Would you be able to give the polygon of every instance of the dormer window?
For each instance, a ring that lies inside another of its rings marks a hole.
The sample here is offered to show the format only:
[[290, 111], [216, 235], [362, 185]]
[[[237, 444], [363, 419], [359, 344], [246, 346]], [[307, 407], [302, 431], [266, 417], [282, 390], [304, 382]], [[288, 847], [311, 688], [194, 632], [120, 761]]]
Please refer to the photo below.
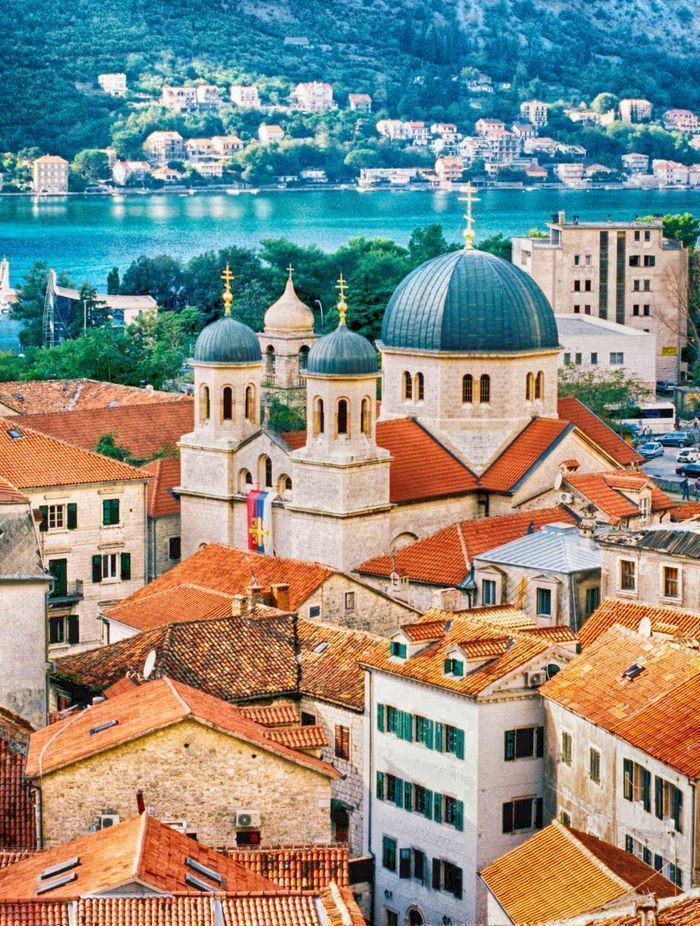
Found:
[[392, 640], [390, 646], [391, 656], [396, 658], [403, 659], [407, 659], [407, 648], [406, 644], [401, 642]]
[[462, 677], [464, 674], [464, 663], [461, 659], [455, 658], [446, 658], [444, 661], [444, 671], [445, 675], [456, 677]]

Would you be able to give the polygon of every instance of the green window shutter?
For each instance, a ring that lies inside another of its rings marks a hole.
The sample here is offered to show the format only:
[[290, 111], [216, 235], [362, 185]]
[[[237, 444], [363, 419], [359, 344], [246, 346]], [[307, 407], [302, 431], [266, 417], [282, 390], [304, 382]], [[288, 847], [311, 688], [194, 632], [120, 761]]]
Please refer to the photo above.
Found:
[[454, 875], [454, 895], [456, 899], [462, 899], [463, 893], [463, 873], [461, 868], [455, 868]]
[[439, 752], [443, 752], [443, 724], [435, 721], [434, 728], [434, 749]]
[[651, 812], [651, 775], [650, 771], [646, 769], [642, 769], [642, 800], [645, 812]]
[[454, 675], [458, 677], [462, 677], [464, 673], [464, 665], [461, 660], [454, 659], [452, 662], [452, 670]]
[[410, 812], [412, 809], [412, 784], [406, 780], [404, 783], [404, 809]]
[[445, 658], [443, 665], [444, 673], [448, 675], [452, 673], [452, 660], [449, 658]]
[[543, 823], [543, 798], [537, 798], [535, 802], [535, 829], [542, 829]]
[[513, 806], [512, 802], [502, 804], [502, 829], [503, 833], [509, 833], [513, 832]]
[[384, 800], [384, 796], [385, 792], [384, 787], [384, 773], [380, 771], [377, 771], [376, 776], [376, 795], [378, 800]]
[[511, 761], [515, 760], [516, 735], [514, 730], [505, 731], [504, 740], [504, 757], [505, 761]]
[[97, 583], [101, 582], [102, 576], [102, 559], [100, 554], [96, 554], [92, 556], [92, 582]]
[[631, 801], [634, 799], [633, 773], [633, 762], [629, 759], [623, 759], [623, 795], [625, 799]]
[[425, 738], [425, 743], [428, 748], [431, 749], [433, 748], [434, 738], [434, 724], [432, 720], [426, 721]]
[[411, 877], [411, 848], [401, 848], [399, 856], [399, 877], [402, 879], [406, 879]]
[[432, 819], [433, 799], [433, 792], [427, 789], [425, 791], [425, 817], [428, 819]]
[[455, 754], [458, 759], [464, 759], [464, 731], [457, 727], [455, 735]]
[[121, 564], [121, 580], [127, 580], [131, 579], [131, 554], [127, 552], [123, 552], [120, 554]]
[[663, 819], [663, 779], [658, 776], [655, 776], [655, 816], [659, 819]]
[[403, 711], [403, 739], [409, 742], [413, 742], [413, 715]]
[[41, 515], [41, 521], [38, 529], [42, 532], [46, 532], [48, 528], [48, 506], [39, 506], [39, 510]]
[[395, 801], [396, 807], [401, 808], [403, 807], [403, 803], [404, 783], [402, 779], [396, 777], [395, 790]]
[[76, 615], [69, 615], [67, 619], [67, 628], [68, 644], [77, 644], [80, 642], [79, 629], [79, 617]]
[[435, 890], [441, 890], [441, 863], [440, 859], [433, 859], [432, 864], [432, 888]]
[[440, 823], [442, 820], [442, 795], [436, 792], [434, 795], [434, 810], [433, 817], [436, 822]]
[[536, 729], [536, 756], [542, 758], [544, 751], [544, 727], [539, 725]]
[[73, 530], [77, 529], [78, 525], [77, 510], [77, 503], [67, 503], [67, 526], [68, 530]]
[[377, 727], [379, 731], [384, 732], [384, 705], [378, 702], [377, 707]]
[[456, 829], [463, 832], [463, 802], [456, 800], [454, 810], [454, 824]]

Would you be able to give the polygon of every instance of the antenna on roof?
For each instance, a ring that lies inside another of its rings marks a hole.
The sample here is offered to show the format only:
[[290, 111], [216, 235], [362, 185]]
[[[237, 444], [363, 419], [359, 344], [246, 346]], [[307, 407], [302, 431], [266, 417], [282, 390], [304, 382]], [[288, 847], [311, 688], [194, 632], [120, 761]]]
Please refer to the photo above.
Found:
[[156, 649], [151, 649], [148, 653], [145, 659], [142, 675], [144, 680], [148, 680], [154, 671], [157, 655]]

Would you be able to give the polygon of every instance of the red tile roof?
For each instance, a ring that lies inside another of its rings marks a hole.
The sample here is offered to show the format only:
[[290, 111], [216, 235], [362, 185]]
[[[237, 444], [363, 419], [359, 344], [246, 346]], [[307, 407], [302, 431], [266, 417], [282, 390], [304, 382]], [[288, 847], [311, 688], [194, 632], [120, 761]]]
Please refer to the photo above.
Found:
[[[697, 926], [700, 921], [700, 893], [694, 888], [691, 895], [682, 895], [658, 902], [658, 911], [654, 920], [647, 915], [646, 923], [654, 923], [658, 926]], [[642, 912], [627, 907], [625, 911], [613, 914], [603, 919], [597, 918], [588, 922], [587, 926], [611, 926], [644, 926], [645, 920], [642, 919]]]
[[115, 405], [124, 406], [187, 401], [187, 397], [182, 394], [154, 390], [149, 387], [142, 388], [87, 379], [63, 380], [7, 381], [0, 384], [0, 403], [12, 409], [18, 414], [47, 414], [55, 412], [71, 412], [86, 409], [104, 409]]
[[29, 787], [24, 778], [27, 745], [33, 728], [20, 717], [0, 707], [0, 849], [15, 850], [36, 848], [36, 824], [34, 799]]
[[693, 520], [697, 520], [700, 515], [700, 502], [687, 502], [683, 503], [676, 503], [670, 510], [671, 521], [678, 522]]
[[624, 518], [637, 517], [641, 514], [639, 507], [606, 479], [606, 473], [592, 473], [594, 474], [568, 475], [564, 478], [570, 487], [582, 495], [598, 509], [606, 515], [611, 523], [617, 523]]
[[16, 418], [0, 418], [0, 475], [19, 489], [121, 481], [145, 478], [144, 474], [137, 469], [119, 461], [75, 446], [26, 428], [23, 420]]
[[646, 617], [651, 621], [652, 631], [662, 633], [669, 636], [684, 637], [700, 636], [700, 614], [696, 611], [686, 610], [665, 606], [652, 605], [642, 602], [623, 600], [606, 597], [584, 624], [577, 635], [583, 649], [595, 641], [610, 628], [617, 624], [636, 631], [642, 619]]
[[43, 901], [8, 903], [0, 902], [0, 926], [70, 926], [69, 909], [67, 902], [49, 902]]
[[0, 504], [20, 504], [29, 502], [28, 497], [22, 493], [10, 482], [0, 477]]
[[100, 438], [109, 434], [114, 435], [115, 443], [128, 451], [129, 457], [135, 460], [147, 460], [166, 451], [172, 454], [182, 435], [190, 432], [194, 424], [194, 403], [190, 398], [183, 401], [135, 405], [110, 408], [94, 408], [70, 413], [60, 412], [43, 415], [28, 415], [23, 417], [22, 423], [38, 431], [63, 440], [89, 450], [95, 450]]
[[532, 523], [538, 531], [544, 524], [556, 522], [576, 524], [576, 519], [563, 505], [497, 517], [467, 520], [458, 522], [398, 549], [393, 557], [388, 555], [371, 558], [355, 568], [358, 574], [388, 576], [395, 570], [413, 581], [456, 587], [465, 579], [476, 557], [494, 548], [526, 535]]
[[558, 399], [558, 411], [560, 418], [573, 423], [592, 440], [601, 447], [621, 465], [626, 466], [643, 463], [644, 459], [614, 431], [577, 399], [572, 397]]
[[[542, 686], [539, 691], [544, 697], [611, 733], [691, 778], [700, 776], [700, 716], [696, 710], [700, 695], [700, 653], [674, 641], [664, 641], [643, 636], [620, 626], [615, 626], [589, 645], [580, 656]], [[644, 668], [632, 678], [625, 676], [625, 671], [635, 664]]]
[[266, 736], [274, 742], [281, 743], [292, 749], [305, 750], [321, 748], [329, 744], [322, 725], [306, 725], [285, 728], [267, 729]]
[[173, 494], [172, 489], [180, 485], [181, 468], [179, 457], [166, 457], [155, 460], [140, 468], [150, 476], [147, 491], [147, 509], [149, 517], [157, 517], [180, 513], [180, 500]]
[[500, 455], [483, 474], [479, 482], [480, 488], [504, 493], [514, 491], [520, 482], [532, 468], [548, 455], [573, 427], [569, 422], [556, 419], [534, 418]]
[[[200, 690], [164, 677], [148, 682], [30, 735], [26, 772], [28, 778], [43, 775], [191, 718], [299, 764], [332, 778], [338, 777], [336, 770], [327, 763], [271, 739], [269, 730], [247, 718], [235, 707]], [[92, 731], [103, 724], [111, 725], [93, 735]]]
[[308, 890], [315, 891], [325, 888], [332, 880], [341, 887], [349, 886], [348, 849], [347, 845], [332, 845], [286, 846], [275, 848], [253, 849], [225, 848], [220, 851], [239, 863], [281, 886], [293, 890]]
[[[399, 504], [433, 498], [464, 494], [475, 490], [477, 486], [477, 477], [435, 437], [415, 420], [410, 418], [377, 421], [376, 428], [377, 445], [390, 451], [392, 458], [390, 473], [390, 501]], [[293, 450], [305, 445], [306, 432], [293, 432], [282, 435]]]
[[300, 720], [299, 711], [297, 705], [291, 702], [279, 702], [272, 705], [257, 706], [257, 705], [241, 708], [243, 714], [250, 719], [267, 727], [272, 727], [294, 725], [298, 724]]

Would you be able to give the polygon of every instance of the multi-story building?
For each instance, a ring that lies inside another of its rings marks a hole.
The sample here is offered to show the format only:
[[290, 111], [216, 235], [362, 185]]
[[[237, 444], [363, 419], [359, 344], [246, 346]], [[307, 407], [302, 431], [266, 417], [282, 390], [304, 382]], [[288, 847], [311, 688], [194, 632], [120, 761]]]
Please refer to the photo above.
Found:
[[467, 612], [428, 612], [417, 622], [403, 626], [374, 658], [365, 660], [367, 725], [365, 783], [370, 802], [367, 831], [368, 849], [376, 858], [374, 923], [482, 923], [486, 904], [485, 892], [477, 871], [544, 825], [543, 796], [544, 709], [537, 687], [573, 657], [576, 637], [567, 628], [533, 629], [529, 618], [510, 609], [500, 622], [498, 609]]
[[697, 746], [697, 699], [700, 694], [700, 659], [693, 641], [671, 639], [661, 626], [657, 637], [649, 618], [642, 617], [635, 631], [615, 625], [585, 647], [582, 654], [542, 687], [546, 717], [546, 814], [558, 817], [563, 823], [597, 836], [639, 857], [681, 889], [697, 884], [697, 854], [700, 841], [695, 793], [700, 775], [700, 756]]
[[555, 164], [553, 170], [556, 177], [564, 184], [570, 186], [580, 186], [584, 181], [584, 164], [581, 162], [563, 162]]
[[285, 135], [284, 130], [278, 125], [274, 125], [262, 123], [259, 127], [258, 132], [258, 138], [261, 144], [266, 146], [272, 144], [276, 144], [282, 141]]
[[147, 561], [149, 582], [161, 575], [179, 563], [181, 556], [180, 502], [172, 489], [180, 483], [180, 457], [161, 457], [143, 466], [141, 470], [149, 476], [147, 494], [148, 540]]
[[122, 73], [103, 73], [98, 75], [98, 83], [105, 94], [115, 97], [122, 97], [126, 95], [127, 91], [127, 81], [126, 74]]
[[548, 104], [537, 100], [526, 100], [521, 103], [520, 108], [520, 116], [534, 125], [540, 127], [546, 125], [548, 120]]
[[33, 171], [32, 188], [35, 194], [60, 194], [68, 192], [69, 162], [60, 156], [45, 155], [34, 160], [33, 165]]
[[681, 163], [664, 159], [654, 159], [652, 162], [652, 170], [653, 174], [660, 186], [669, 187], [684, 187], [688, 185], [689, 181], [689, 167]]
[[508, 131], [504, 131], [487, 137], [488, 143], [488, 150], [487, 159], [492, 163], [504, 166], [511, 165], [514, 160], [519, 156], [522, 146], [522, 142], [520, 137]]
[[373, 103], [372, 97], [366, 93], [350, 93], [348, 96], [348, 108], [352, 111], [367, 113], [371, 112]]
[[693, 134], [697, 132], [700, 124], [697, 115], [692, 111], [685, 109], [670, 109], [665, 112], [663, 118], [663, 126], [668, 130], [675, 130], [684, 133]]
[[185, 152], [187, 159], [191, 162], [195, 162], [212, 159], [216, 156], [215, 146], [212, 138], [189, 138], [184, 143]]
[[544, 291], [556, 314], [574, 314], [577, 306], [592, 305], [591, 315], [652, 333], [656, 339], [656, 378], [679, 382], [685, 369], [681, 362], [681, 351], [686, 342], [686, 292], [689, 255], [680, 242], [664, 238], [661, 220], [646, 222], [580, 222], [577, 217], [568, 221], [561, 211], [556, 221], [551, 222], [549, 238], [514, 238], [513, 243], [513, 262], [532, 276]]
[[154, 131], [146, 138], [143, 147], [149, 162], [158, 164], [173, 160], [181, 160], [185, 155], [185, 149], [182, 136], [177, 131]]
[[506, 131], [505, 123], [501, 120], [490, 118], [479, 118], [475, 124], [475, 130], [478, 135], [489, 137], [500, 134]]
[[243, 149], [244, 143], [238, 136], [232, 135], [214, 136], [211, 140], [213, 144], [213, 151], [216, 156], [226, 158], [230, 157], [235, 153]]
[[240, 108], [260, 108], [260, 100], [258, 90], [255, 85], [235, 85], [230, 88], [230, 97], [232, 102]]
[[116, 602], [142, 586], [145, 580], [145, 492], [146, 474], [119, 461], [74, 446], [32, 430], [16, 419], [6, 418], [0, 431], [0, 473], [28, 497], [33, 508], [41, 513], [40, 533], [42, 557], [54, 581], [49, 600], [49, 644], [54, 652], [73, 646], [95, 645], [102, 641], [102, 622], [99, 617], [99, 608]]
[[219, 88], [215, 85], [200, 84], [196, 86], [196, 95], [197, 107], [201, 110], [214, 109], [218, 109], [222, 102]]
[[161, 96], [161, 105], [173, 112], [184, 112], [196, 110], [198, 106], [197, 86], [163, 86]]
[[523, 143], [523, 151], [528, 154], [539, 153], [549, 156], [553, 156], [557, 152], [558, 146], [558, 142], [554, 139], [549, 137], [535, 136], [525, 137]]
[[623, 168], [628, 174], [647, 174], [649, 166], [649, 155], [640, 153], [633, 152], [622, 155], [621, 160]]
[[336, 109], [338, 105], [334, 102], [332, 86], [328, 83], [313, 81], [315, 82], [300, 83], [295, 86], [292, 92], [292, 97], [298, 109], [304, 112], [321, 112]]
[[619, 101], [619, 107], [620, 119], [625, 122], [634, 123], [643, 122], [649, 120], [652, 114], [652, 103], [646, 99], [632, 98], [624, 98]]
[[458, 157], [439, 157], [435, 163], [435, 172], [441, 183], [447, 184], [461, 180], [465, 169], [464, 161]]
[[[620, 370], [625, 370], [625, 375], [645, 385], [652, 394], [655, 390], [656, 346], [654, 334], [627, 325], [623, 325], [593, 316], [593, 301], [574, 304], [574, 314], [561, 314], [556, 316], [560, 342], [563, 348], [560, 354], [560, 366], [574, 365], [582, 370], [597, 371], [602, 377]], [[637, 315], [641, 318], [650, 316], [650, 305], [640, 304]]]

